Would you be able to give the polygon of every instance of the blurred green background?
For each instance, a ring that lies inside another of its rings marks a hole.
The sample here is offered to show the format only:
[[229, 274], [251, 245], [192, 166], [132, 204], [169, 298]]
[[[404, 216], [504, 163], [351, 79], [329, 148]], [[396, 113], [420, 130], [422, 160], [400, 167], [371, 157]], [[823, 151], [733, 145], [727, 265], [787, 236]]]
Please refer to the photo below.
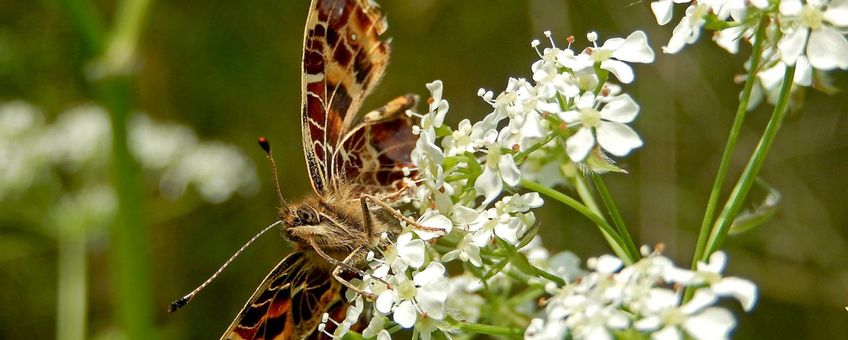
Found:
[[[310, 190], [302, 157], [299, 126], [301, 45], [308, 0], [208, 1], [153, 1], [141, 31], [136, 72], [132, 79], [132, 108], [146, 112], [157, 121], [177, 123], [192, 127], [202, 139], [213, 139], [240, 146], [255, 165], [261, 182], [257, 194], [239, 196], [219, 204], [194, 204], [179, 215], [167, 210], [150, 179], [143, 182], [144, 256], [149, 258], [156, 338], [207, 339], [219, 336], [267, 272], [287, 253], [288, 245], [274, 234], [262, 238], [180, 313], [167, 314], [166, 305], [199, 284], [252, 235], [275, 220], [276, 201], [269, 170], [254, 138], [268, 135], [275, 149], [285, 197], [298, 198]], [[486, 0], [382, 0], [394, 46], [387, 77], [366, 102], [365, 108], [377, 107], [395, 96], [410, 92], [427, 95], [424, 83], [442, 78], [450, 105], [449, 124], [486, 114], [490, 108], [475, 95], [478, 87], [501, 91], [508, 77], [530, 77], [530, 64], [538, 57], [528, 44], [550, 29], [562, 46], [567, 35], [575, 34], [578, 46], [585, 46], [585, 32], [595, 30], [603, 40], [639, 29], [646, 31], [657, 56], [655, 64], [636, 66], [636, 83], [624, 88], [641, 104], [641, 114], [635, 124], [646, 145], [619, 164], [630, 174], [610, 174], [607, 181], [638, 243], [664, 243], [667, 254], [684, 267], [689, 263], [709, 190], [742, 85], [733, 82], [745, 57], [729, 55], [702, 36], [701, 42], [677, 55], [662, 55], [660, 48], [669, 38], [672, 26], [657, 27], [646, 1]], [[848, 212], [846, 208], [848, 185], [848, 97], [842, 93], [830, 96], [809, 91], [805, 105], [790, 113], [761, 175], [784, 196], [776, 217], [753, 231], [729, 239], [725, 246], [730, 256], [728, 274], [752, 279], [762, 289], [759, 304], [752, 314], [743, 314], [736, 305], [728, 305], [738, 316], [737, 338], [840, 338], [848, 334]], [[42, 109], [50, 122], [62, 111], [99, 98], [84, 74], [90, 64], [81, 39], [62, 0], [19, 1], [0, 1], [0, 101], [24, 100]], [[0, 268], [0, 339], [54, 338], [56, 331], [59, 254], [55, 238], [7, 209], [0, 210]], [[123, 302], [115, 299], [109, 232], [86, 237], [87, 291], [86, 337], [108, 339], [121, 335], [113, 310]], [[585, 258], [610, 252], [596, 228], [580, 216], [550, 200], [539, 215], [547, 247], [557, 250], [568, 249]], [[763, 105], [749, 116], [731, 174], [738, 174], [768, 117], [771, 106]], [[100, 21], [112, 23], [117, 3], [98, 0], [92, 2]], [[834, 76], [837, 87], [848, 88], [845, 72]], [[49, 210], [55, 202], [24, 202]]]

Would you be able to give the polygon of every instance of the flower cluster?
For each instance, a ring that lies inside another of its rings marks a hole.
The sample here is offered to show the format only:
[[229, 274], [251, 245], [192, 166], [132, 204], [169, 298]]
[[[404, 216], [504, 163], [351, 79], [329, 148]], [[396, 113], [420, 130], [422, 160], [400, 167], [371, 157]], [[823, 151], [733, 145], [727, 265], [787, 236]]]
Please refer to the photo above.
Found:
[[[537, 180], [561, 184], [582, 178], [584, 174], [619, 170], [608, 156], [624, 157], [643, 144], [639, 136], [629, 125], [639, 113], [639, 105], [609, 78], [627, 85], [635, 80], [631, 63], [652, 63], [654, 56], [644, 33], [637, 31], [625, 38], [612, 38], [598, 45], [597, 33], [587, 34], [590, 46], [581, 50], [572, 49], [574, 38], [569, 36], [567, 48], [558, 48], [547, 31], [551, 46], [540, 50], [540, 41], [530, 43], [541, 58], [531, 65], [532, 79], [509, 78], [505, 90], [497, 94], [481, 88], [477, 94], [493, 109], [479, 121], [461, 120], [455, 129], [444, 123], [449, 107], [441, 80], [426, 84], [430, 92], [427, 113], [406, 112], [420, 121], [412, 130], [419, 137], [410, 157], [416, 176], [404, 180], [407, 190], [404, 229], [396, 238], [382, 235], [385, 246], [367, 253], [367, 275], [357, 282], [361, 295], [349, 290], [350, 307], [346, 319], [339, 321], [326, 317], [320, 329], [330, 336], [341, 337], [364, 315], [372, 316], [362, 336], [388, 339], [400, 329], [412, 329], [414, 337], [429, 339], [434, 331], [457, 335], [475, 330], [467, 329], [478, 322], [501, 325], [504, 318], [513, 320], [502, 329], [512, 329], [512, 336], [520, 334], [528, 327], [526, 321], [544, 313], [535, 302], [549, 294], [548, 312], [568, 293], [593, 298], [590, 281], [602, 281], [596, 272], [581, 271], [577, 257], [567, 252], [549, 256], [536, 233], [539, 228], [534, 210], [545, 203], [540, 193], [523, 189], [525, 181]], [[620, 271], [632, 277], [617, 288], [623, 291], [646, 290], [657, 285], [643, 273], [664, 258], [654, 256]], [[537, 319], [525, 333], [529, 336], [562, 325]], [[608, 302], [608, 311], [623, 314], [628, 304]], [[497, 300], [504, 310], [487, 310]], [[336, 324], [333, 334], [326, 330], [328, 321]], [[636, 327], [635, 323], [626, 323], [623, 327]]]
[[[24, 195], [33, 187], [42, 186], [50, 188], [63, 187], [60, 200], [60, 210], [78, 215], [87, 210], [105, 221], [113, 213], [116, 202], [112, 189], [106, 181], [111, 151], [111, 128], [108, 115], [102, 108], [92, 105], [79, 106], [59, 115], [52, 124], [46, 124], [44, 115], [36, 108], [24, 102], [17, 101], [0, 104], [0, 199], [8, 204], [25, 199]], [[129, 125], [130, 149], [142, 168], [153, 173], [160, 181], [160, 190], [166, 197], [175, 198], [183, 194], [187, 185], [193, 185], [205, 201], [216, 203], [226, 200], [236, 192], [249, 193], [255, 190], [258, 181], [252, 164], [235, 147], [220, 143], [199, 141], [193, 131], [186, 127], [174, 124], [156, 123], [143, 114], [137, 114]]]
[[[721, 276], [726, 260], [723, 252], [714, 253], [708, 263], [700, 263], [695, 271], [675, 267], [672, 261], [656, 252], [648, 253], [647, 247], [643, 247], [644, 259], [624, 268], [621, 260], [610, 255], [589, 259], [588, 266], [591, 272], [573, 284], [562, 287], [552, 288], [552, 297], [547, 300], [544, 316], [532, 320], [525, 333], [526, 339], [560, 339], [569, 336], [576, 338], [611, 339], [616, 332], [634, 330], [652, 338], [679, 339], [685, 336], [697, 339], [710, 339], [727, 338], [735, 323], [732, 314], [724, 308], [711, 306], [721, 297], [732, 297], [738, 300], [746, 311], [752, 310], [756, 297], [756, 287], [749, 281], [737, 278]], [[699, 287], [690, 301], [682, 303], [682, 287]]]
[[[684, 3], [688, 5], [684, 16], [674, 29], [671, 39], [663, 49], [664, 53], [677, 53], [687, 44], [695, 43], [704, 27], [718, 31], [713, 36], [713, 40], [721, 47], [734, 54], [739, 51], [739, 41], [753, 43], [761, 38], [763, 46], [760, 51], [762, 60], [755, 70], [757, 83], [750, 107], [754, 107], [765, 96], [771, 104], [775, 102], [787, 67], [794, 66], [793, 83], [801, 87], [813, 87], [828, 92], [833, 90], [823, 77], [815, 77], [815, 74], [836, 69], [848, 69], [848, 40], [845, 35], [848, 30], [848, 2], [841, 0], [783, 0], [776, 1], [762, 0], [741, 1], [730, 0], [657, 0], [650, 4], [659, 24], [664, 25], [671, 21], [674, 3]], [[757, 38], [758, 29], [763, 33]]]

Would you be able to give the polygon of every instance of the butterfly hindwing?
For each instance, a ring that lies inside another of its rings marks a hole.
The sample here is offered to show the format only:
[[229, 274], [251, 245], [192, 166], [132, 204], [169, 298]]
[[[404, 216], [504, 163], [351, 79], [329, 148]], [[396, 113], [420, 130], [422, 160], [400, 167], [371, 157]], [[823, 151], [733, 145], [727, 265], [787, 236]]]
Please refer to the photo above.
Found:
[[313, 0], [307, 21], [304, 42], [302, 84], [302, 131], [306, 161], [314, 190], [321, 196], [328, 192], [333, 173], [331, 168], [332, 156], [341, 138], [360, 121], [357, 112], [364, 98], [382, 77], [388, 62], [389, 44], [383, 41], [378, 38], [386, 30], [386, 24], [376, 5], [367, 0]]
[[410, 117], [404, 114], [406, 110], [414, 106], [417, 102], [417, 96], [411, 95], [406, 95], [394, 99], [386, 105], [364, 115], [363, 121], [345, 136], [334, 154], [333, 161], [333, 177], [336, 182], [345, 182], [354, 186], [357, 191], [375, 194], [389, 192], [397, 188], [398, 183], [404, 176], [403, 167], [411, 167], [410, 154], [415, 145], [417, 137], [412, 133], [412, 122]]
[[297, 251], [287, 256], [268, 274], [230, 326], [220, 339], [231, 340], [279, 340], [317, 338], [322, 338], [323, 334], [315, 331], [324, 313], [340, 308], [344, 308], [345, 304], [341, 297], [341, 285], [325, 271], [314, 266], [303, 252]]

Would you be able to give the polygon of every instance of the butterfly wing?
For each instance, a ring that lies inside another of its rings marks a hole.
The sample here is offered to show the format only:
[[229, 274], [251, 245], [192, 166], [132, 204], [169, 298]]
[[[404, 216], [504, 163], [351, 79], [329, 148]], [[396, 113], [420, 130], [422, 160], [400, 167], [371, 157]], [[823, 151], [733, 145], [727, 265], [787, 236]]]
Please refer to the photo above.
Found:
[[400, 180], [404, 178], [404, 167], [411, 167], [410, 153], [415, 146], [418, 137], [412, 133], [412, 120], [403, 113], [417, 103], [417, 96], [406, 95], [394, 99], [386, 105], [364, 115], [363, 121], [347, 133], [336, 149], [333, 159], [334, 184], [338, 186], [344, 183], [354, 186], [354, 191], [376, 194], [392, 192], [398, 189]]
[[331, 278], [329, 273], [313, 266], [308, 260], [303, 252], [296, 251], [287, 256], [269, 273], [221, 338], [229, 340], [280, 340], [314, 338], [321, 338], [324, 334], [315, 331], [324, 313], [345, 308], [346, 304], [341, 297], [341, 284]]
[[364, 98], [381, 78], [388, 62], [389, 44], [378, 39], [387, 27], [377, 7], [370, 0], [312, 0], [305, 31], [302, 82], [302, 131], [306, 162], [314, 190], [322, 196], [331, 190], [332, 158], [336, 147], [345, 133], [355, 126], [359, 119], [357, 112]]

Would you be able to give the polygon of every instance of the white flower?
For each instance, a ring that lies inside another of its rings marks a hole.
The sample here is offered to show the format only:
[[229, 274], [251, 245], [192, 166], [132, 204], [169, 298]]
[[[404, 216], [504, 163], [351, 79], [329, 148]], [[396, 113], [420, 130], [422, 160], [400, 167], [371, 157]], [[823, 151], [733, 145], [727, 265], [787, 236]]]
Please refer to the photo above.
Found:
[[803, 6], [800, 0], [785, 0], [780, 2], [779, 10], [781, 15], [781, 30], [785, 33], [777, 45], [781, 53], [782, 60], [789, 65], [794, 65], [796, 61], [802, 54], [806, 55], [813, 68], [824, 70], [831, 70], [835, 68], [848, 69], [848, 41], [843, 34], [848, 26], [848, 1], [842, 0], [807, 0]]
[[423, 265], [425, 260], [425, 244], [423, 240], [419, 239], [413, 239], [413, 233], [406, 232], [399, 236], [394, 244], [389, 244], [383, 252], [383, 259], [376, 260], [379, 264], [374, 270], [374, 275], [381, 278], [387, 278], [389, 269], [396, 273], [403, 273], [410, 267], [417, 269]]
[[496, 198], [500, 194], [503, 189], [503, 182], [510, 186], [515, 186], [519, 184], [520, 178], [520, 172], [511, 154], [501, 154], [499, 146], [495, 145], [490, 145], [484, 169], [482, 173], [476, 180], [474, 186], [479, 195], [484, 195], [484, 206]]
[[567, 124], [580, 126], [577, 132], [566, 140], [566, 152], [573, 161], [578, 162], [584, 160], [594, 146], [596, 141], [603, 149], [616, 156], [624, 156], [634, 149], [643, 145], [637, 133], [625, 124], [634, 120], [638, 113], [639, 107], [628, 94], [612, 97], [598, 110], [599, 103], [593, 94], [587, 92], [582, 95], [576, 104], [577, 110], [573, 110], [562, 113], [560, 116]]
[[134, 155], [145, 168], [160, 170], [175, 162], [180, 158], [185, 156], [187, 152], [191, 151], [197, 142], [197, 136], [189, 127], [173, 124], [160, 124], [153, 121], [148, 116], [139, 114], [130, 121], [129, 128], [129, 146]]
[[591, 49], [589, 56], [594, 63], [600, 63], [600, 67], [614, 74], [619, 81], [626, 84], [630, 83], [634, 80], [634, 76], [632, 68], [624, 62], [647, 63], [651, 63], [654, 59], [654, 54], [647, 42], [647, 37], [643, 31], [635, 31], [629, 35], [626, 39], [618, 38], [613, 38], [605, 41], [603, 45], [599, 47], [595, 44], [595, 48]]
[[541, 206], [543, 202], [536, 192], [522, 195], [516, 194], [505, 198], [496, 203], [494, 207], [486, 210], [478, 211], [466, 207], [458, 206], [454, 208], [454, 221], [473, 234], [473, 243], [480, 247], [488, 246], [494, 235], [512, 244], [517, 244], [521, 235], [531, 226], [535, 223], [535, 215], [528, 210]]
[[695, 274], [695, 280], [708, 284], [713, 293], [719, 296], [730, 296], [735, 298], [741, 303], [744, 310], [748, 311], [752, 310], [756, 302], [757, 290], [755, 285], [751, 281], [733, 277], [720, 277], [725, 266], [727, 257], [724, 252], [719, 251], [712, 254], [707, 263], [699, 262]]
[[444, 262], [449, 262], [458, 258], [463, 262], [468, 262], [477, 267], [482, 267], [482, 261], [479, 248], [473, 241], [472, 234], [465, 234], [457, 245], [456, 249], [453, 250], [446, 253], [441, 257]]
[[441, 263], [431, 262], [424, 270], [413, 275], [413, 279], [409, 280], [404, 274], [392, 276], [389, 280], [392, 285], [392, 289], [385, 290], [378, 297], [375, 303], [376, 310], [383, 314], [393, 313], [393, 320], [403, 327], [408, 328], [412, 327], [418, 318], [419, 313], [425, 314], [428, 318], [443, 319], [445, 315], [445, 303], [447, 299], [449, 280], [444, 276], [445, 268]]
[[442, 230], [440, 232], [430, 231], [429, 230], [413, 229], [413, 230], [422, 240], [429, 240], [449, 233], [452, 229], [453, 224], [450, 219], [439, 213], [439, 211], [433, 210], [429, 210], [423, 213], [417, 222], [424, 227]]
[[659, 339], [684, 339], [680, 331], [684, 330], [688, 336], [698, 339], [726, 339], [735, 325], [733, 317], [727, 310], [715, 307], [706, 307], [715, 302], [715, 297], [704, 290], [697, 290], [692, 300], [678, 307], [680, 299], [679, 295], [670, 290], [662, 288], [653, 288], [647, 299], [652, 307], [652, 313], [633, 324], [638, 329], [644, 331], [657, 331], [652, 334], [652, 338]]
[[173, 198], [181, 196], [189, 184], [193, 184], [203, 198], [211, 203], [221, 203], [237, 192], [248, 193], [255, 191], [258, 182], [253, 166], [240, 151], [232, 146], [219, 143], [203, 143], [197, 145], [166, 170], [160, 183], [160, 189], [167, 196]]
[[674, 29], [672, 36], [667, 45], [663, 47], [664, 53], [671, 54], [677, 53], [687, 44], [691, 44], [697, 41], [699, 37], [701, 28], [706, 22], [704, 18], [709, 12], [710, 8], [705, 4], [700, 3], [689, 6], [686, 10], [685, 16]]
[[652, 10], [659, 25], [665, 25], [671, 20], [673, 12], [673, 7], [674, 3], [690, 3], [692, 0], [659, 0], [651, 3], [650, 5]]
[[[443, 84], [441, 80], [436, 80], [425, 85], [431, 93], [431, 97], [428, 101], [429, 107], [428, 113], [422, 116], [420, 116], [421, 118], [420, 126], [413, 126], [413, 133], [418, 134], [421, 130], [429, 131], [442, 126], [446, 114], [449, 109], [449, 104], [447, 100], [442, 99], [443, 88]], [[414, 113], [408, 112], [407, 114], [412, 114]]]

